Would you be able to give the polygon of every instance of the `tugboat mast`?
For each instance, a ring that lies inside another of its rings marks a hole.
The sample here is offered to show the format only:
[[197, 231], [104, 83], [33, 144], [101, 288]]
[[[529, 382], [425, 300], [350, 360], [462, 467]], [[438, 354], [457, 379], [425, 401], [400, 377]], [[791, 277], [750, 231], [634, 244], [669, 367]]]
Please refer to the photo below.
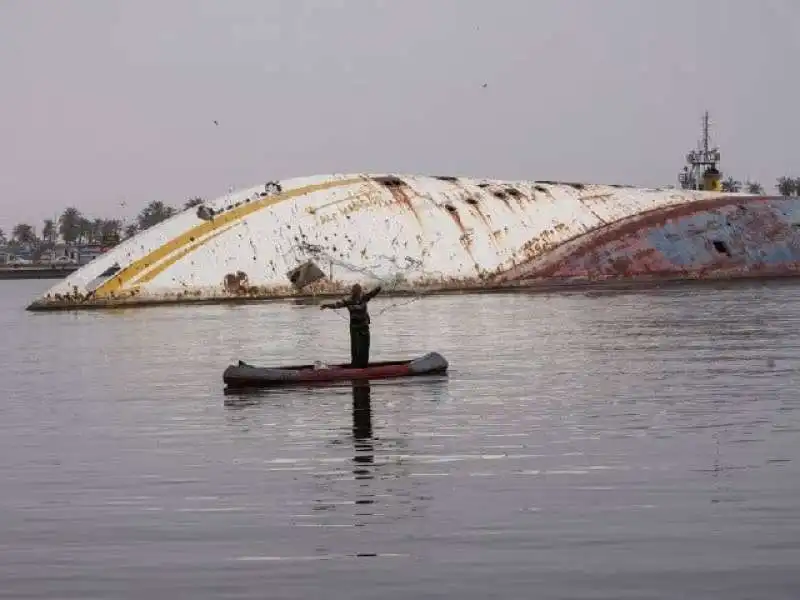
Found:
[[718, 164], [720, 160], [720, 152], [717, 146], [712, 147], [710, 137], [710, 125], [709, 112], [705, 111], [703, 118], [703, 135], [697, 149], [689, 152], [686, 156], [686, 164], [678, 178], [681, 188], [688, 190], [708, 190], [717, 191], [721, 189], [721, 174], [718, 168]]

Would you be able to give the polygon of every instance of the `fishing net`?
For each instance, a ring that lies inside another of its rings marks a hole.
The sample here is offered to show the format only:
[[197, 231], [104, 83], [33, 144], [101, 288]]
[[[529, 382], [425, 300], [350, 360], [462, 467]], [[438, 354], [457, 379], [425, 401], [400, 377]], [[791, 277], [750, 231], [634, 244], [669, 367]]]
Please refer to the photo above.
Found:
[[405, 297], [384, 307], [373, 315], [379, 316], [391, 309], [413, 303], [432, 292], [421, 292], [409, 284], [410, 275], [422, 276], [426, 279], [443, 276], [439, 273], [425, 271], [423, 261], [408, 256], [402, 257], [390, 255], [371, 255], [368, 263], [360, 265], [353, 264], [331, 255], [323, 246], [304, 242], [295, 245], [284, 254], [284, 258], [293, 253], [295, 262], [302, 263], [297, 267], [291, 270], [287, 275], [295, 286], [302, 287], [327, 277], [320, 265], [334, 266], [359, 275], [368, 280], [374, 285], [380, 285], [383, 293], [395, 294], [402, 292]]

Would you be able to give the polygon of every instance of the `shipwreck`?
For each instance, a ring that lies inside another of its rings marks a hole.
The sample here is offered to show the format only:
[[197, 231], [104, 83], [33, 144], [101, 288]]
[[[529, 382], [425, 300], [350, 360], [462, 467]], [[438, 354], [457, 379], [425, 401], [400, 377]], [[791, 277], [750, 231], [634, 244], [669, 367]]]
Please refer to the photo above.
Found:
[[369, 285], [381, 281], [387, 294], [573, 287], [606, 283], [796, 275], [800, 250], [800, 202], [794, 198], [723, 192], [713, 182], [704, 189], [657, 188], [544, 181], [514, 181], [393, 174], [345, 174], [273, 181], [223, 196], [186, 210], [126, 240], [57, 283], [28, 306], [29, 311], [197, 302], [253, 301], [342, 294], [356, 281]]
[[181, 303], [235, 302], [340, 295], [356, 282], [368, 285], [382, 283], [384, 295], [432, 293], [570, 289], [614, 285], [633, 286], [674, 281], [785, 277], [800, 274], [800, 198], [726, 191], [721, 184], [720, 150], [710, 144], [708, 111], [703, 116], [703, 134], [697, 148], [687, 154], [678, 189], [545, 181], [509, 181], [463, 177], [391, 174], [344, 174], [271, 181], [193, 206], [128, 239], [59, 282], [29, 304], [28, 310], [55, 310]]

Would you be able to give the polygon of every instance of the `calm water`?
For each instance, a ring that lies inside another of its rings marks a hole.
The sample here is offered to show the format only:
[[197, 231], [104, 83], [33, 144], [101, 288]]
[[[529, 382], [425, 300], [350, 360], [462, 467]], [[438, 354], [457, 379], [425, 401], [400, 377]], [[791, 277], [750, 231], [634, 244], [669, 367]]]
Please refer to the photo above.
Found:
[[51, 282], [0, 282], [0, 327], [5, 368], [0, 388], [0, 597], [17, 599], [204, 598], [556, 599], [800, 598], [800, 286], [740, 287], [619, 295], [430, 297], [376, 314], [394, 301], [374, 300], [373, 358], [403, 357], [438, 349], [452, 362], [449, 379], [373, 384], [369, 390], [337, 389], [293, 390], [240, 397], [223, 396], [220, 373], [236, 359], [273, 364], [348, 358], [347, 323], [332, 312], [292, 305], [173, 308], [66, 314], [28, 314], [21, 307]]

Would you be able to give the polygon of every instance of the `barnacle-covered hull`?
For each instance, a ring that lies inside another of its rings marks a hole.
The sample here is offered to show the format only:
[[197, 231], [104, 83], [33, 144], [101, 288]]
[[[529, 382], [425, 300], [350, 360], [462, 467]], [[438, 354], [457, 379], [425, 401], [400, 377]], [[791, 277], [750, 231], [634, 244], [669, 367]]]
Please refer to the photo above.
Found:
[[631, 284], [665, 279], [707, 279], [795, 275], [800, 269], [800, 203], [797, 198], [540, 181], [505, 181], [448, 177], [355, 174], [292, 179], [249, 188], [184, 211], [127, 240], [65, 278], [30, 304], [30, 311], [190, 302], [215, 302], [303, 297], [343, 293], [353, 283], [383, 283], [385, 294], [430, 291], [482, 291], [511, 288], [548, 289], [611, 282]]

